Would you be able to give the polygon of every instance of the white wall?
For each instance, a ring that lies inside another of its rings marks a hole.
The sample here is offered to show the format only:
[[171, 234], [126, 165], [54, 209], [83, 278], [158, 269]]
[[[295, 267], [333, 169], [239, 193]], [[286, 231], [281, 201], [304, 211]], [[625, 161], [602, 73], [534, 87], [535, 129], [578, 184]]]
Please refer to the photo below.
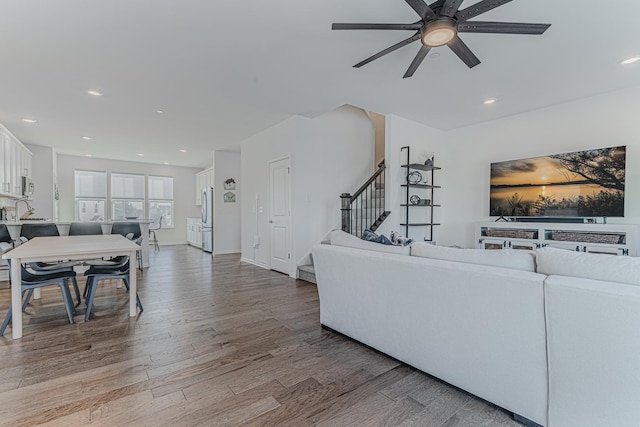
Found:
[[[307, 255], [312, 245], [320, 241], [330, 230], [339, 225], [340, 217], [340, 193], [355, 191], [372, 173], [374, 142], [374, 127], [363, 111], [352, 107], [344, 106], [313, 119], [295, 116], [244, 141], [241, 148], [242, 204], [242, 259], [265, 267], [269, 267], [270, 245], [268, 224], [269, 162], [289, 156], [291, 160], [291, 192], [292, 238], [291, 273], [295, 274], [296, 267]], [[254, 241], [260, 242], [254, 247]]]
[[200, 170], [193, 168], [111, 160], [95, 158], [81, 157], [57, 154], [57, 171], [60, 197], [59, 204], [59, 221], [73, 221], [75, 216], [74, 183], [74, 170], [79, 169], [112, 172], [133, 173], [149, 175], [170, 176], [174, 177], [174, 228], [164, 228], [157, 232], [158, 241], [162, 244], [179, 244], [186, 243], [186, 217], [200, 217], [200, 209], [195, 206], [195, 191], [194, 174]]
[[449, 132], [447, 138], [452, 160], [448, 166], [446, 185], [442, 192], [447, 209], [446, 223], [442, 230], [446, 237], [442, 243], [473, 247], [474, 222], [489, 219], [489, 193], [490, 163], [500, 161], [590, 149], [626, 145], [627, 149], [625, 205], [625, 218], [609, 218], [608, 222], [640, 223], [640, 121], [638, 117], [640, 110], [640, 86], [551, 107]]
[[[435, 209], [435, 220], [443, 224], [434, 231], [435, 239], [439, 245], [475, 246], [475, 222], [489, 220], [489, 192], [490, 164], [493, 162], [597, 148], [627, 145], [625, 218], [608, 218], [610, 223], [640, 224], [640, 121], [637, 116], [640, 109], [640, 87], [625, 90], [597, 96], [447, 132], [442, 132], [397, 116], [387, 115], [386, 157], [388, 184], [388, 208], [393, 213], [378, 231], [388, 236], [391, 230], [404, 231], [399, 227], [404, 211], [400, 206], [404, 199], [400, 185], [404, 183], [405, 173], [399, 166], [406, 161], [399, 148], [406, 145], [411, 146], [412, 162], [423, 162], [430, 151], [434, 153], [436, 165], [442, 167], [442, 171], [436, 172], [436, 184], [443, 187], [435, 193], [435, 202], [443, 206]], [[410, 237], [421, 239], [421, 230], [411, 230]]]
[[[215, 195], [214, 212], [214, 254], [241, 253], [241, 221], [242, 203], [241, 192], [242, 188], [240, 160], [240, 152], [216, 150], [213, 155], [214, 163], [214, 191]], [[236, 203], [224, 203], [224, 194], [228, 191], [232, 191], [236, 196]], [[231, 177], [235, 180], [235, 190], [224, 190], [224, 182]]]
[[[405, 208], [399, 206], [405, 202], [405, 189], [400, 186], [406, 182], [406, 170], [400, 166], [406, 163], [406, 151], [401, 151], [402, 147], [409, 146], [411, 156], [410, 163], [424, 163], [427, 157], [435, 156], [435, 164], [444, 169], [435, 173], [435, 185], [442, 185], [447, 175], [448, 152], [445, 133], [429, 127], [395, 115], [387, 115], [386, 120], [386, 143], [385, 147], [386, 181], [386, 207], [391, 213], [385, 222], [376, 232], [388, 236], [392, 230], [404, 235], [405, 229], [398, 224], [404, 223]], [[421, 241], [425, 238], [425, 227], [409, 227], [409, 237]], [[441, 222], [445, 216], [444, 208], [434, 208], [434, 218], [435, 222]], [[413, 208], [410, 213], [412, 222], [421, 222], [414, 218], [426, 208]], [[434, 203], [443, 204], [441, 199], [443, 191], [436, 189], [434, 195]], [[438, 243], [441, 233], [437, 226], [434, 230], [434, 238]], [[427, 172], [421, 172], [425, 177]], [[425, 198], [427, 193], [423, 192]]]
[[[33, 155], [32, 172], [32, 180], [34, 184], [34, 193], [32, 199], [29, 203], [35, 210], [32, 216], [40, 218], [54, 218], [54, 178], [54, 161], [56, 154], [54, 149], [50, 147], [26, 144], [27, 148], [32, 151]], [[20, 204], [21, 213], [25, 204]]]

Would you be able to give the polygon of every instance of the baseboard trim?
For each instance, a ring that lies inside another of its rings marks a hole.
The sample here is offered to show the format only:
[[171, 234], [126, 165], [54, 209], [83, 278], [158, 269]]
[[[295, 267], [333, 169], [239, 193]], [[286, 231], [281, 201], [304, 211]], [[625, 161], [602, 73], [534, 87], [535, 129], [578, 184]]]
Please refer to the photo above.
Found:
[[240, 261], [246, 263], [262, 268], [266, 269], [270, 269], [269, 268], [266, 264], [262, 263], [243, 257], [241, 257]]
[[241, 253], [241, 249], [238, 249], [234, 250], [220, 251], [216, 251], [215, 250], [214, 255], [221, 255], [232, 254], [236, 254]]

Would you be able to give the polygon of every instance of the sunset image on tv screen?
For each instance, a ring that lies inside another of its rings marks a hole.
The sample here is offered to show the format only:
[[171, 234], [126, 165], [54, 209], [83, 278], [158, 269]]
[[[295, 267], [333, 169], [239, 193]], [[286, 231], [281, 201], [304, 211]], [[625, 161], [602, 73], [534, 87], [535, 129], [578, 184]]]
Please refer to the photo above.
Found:
[[620, 146], [524, 159], [492, 163], [491, 168], [490, 195], [490, 216], [529, 216], [600, 217], [624, 217], [624, 207], [626, 146]]

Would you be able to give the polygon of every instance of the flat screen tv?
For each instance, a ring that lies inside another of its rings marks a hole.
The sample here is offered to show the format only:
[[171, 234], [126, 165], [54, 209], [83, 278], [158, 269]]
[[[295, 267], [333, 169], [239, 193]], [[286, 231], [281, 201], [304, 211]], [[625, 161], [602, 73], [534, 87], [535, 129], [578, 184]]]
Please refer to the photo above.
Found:
[[501, 162], [491, 163], [490, 200], [490, 215], [508, 217], [624, 217], [626, 146], [619, 146]]

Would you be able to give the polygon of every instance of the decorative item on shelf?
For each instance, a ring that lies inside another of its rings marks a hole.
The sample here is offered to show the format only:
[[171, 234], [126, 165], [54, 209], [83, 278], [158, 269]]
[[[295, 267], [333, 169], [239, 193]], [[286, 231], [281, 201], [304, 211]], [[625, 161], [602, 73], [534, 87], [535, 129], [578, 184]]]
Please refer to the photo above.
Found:
[[431, 158], [427, 158], [424, 163], [425, 165], [430, 167], [434, 166], [434, 161], [432, 157]]
[[423, 180], [423, 176], [417, 171], [412, 171], [412, 172], [408, 174], [407, 179], [408, 184], [413, 185], [419, 184]]
[[234, 179], [232, 178], [228, 178], [230, 179], [225, 180], [224, 185], [224, 189], [227, 190], [235, 190], [235, 185], [236, 183]]
[[412, 195], [409, 200], [411, 205], [420, 206], [429, 206], [430, 204], [430, 199], [422, 199], [418, 196], [416, 195]]

